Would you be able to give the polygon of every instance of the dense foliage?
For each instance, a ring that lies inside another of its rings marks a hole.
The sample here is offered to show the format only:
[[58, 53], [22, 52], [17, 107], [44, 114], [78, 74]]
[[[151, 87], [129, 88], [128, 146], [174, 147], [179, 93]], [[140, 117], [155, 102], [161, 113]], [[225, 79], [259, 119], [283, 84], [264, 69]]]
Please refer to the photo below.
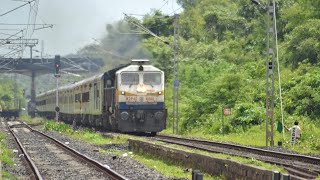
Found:
[[[225, 125], [225, 132], [244, 130], [253, 125], [263, 124], [265, 117], [265, 110], [266, 68], [265, 64], [266, 54], [266, 14], [262, 7], [253, 4], [251, 0], [177, 0], [183, 9], [179, 16], [179, 44], [178, 61], [179, 79], [181, 83], [179, 102], [179, 126], [182, 133], [198, 128], [210, 133], [217, 133], [221, 131], [222, 107], [228, 107], [232, 109], [232, 115], [224, 118], [228, 121]], [[306, 119], [316, 122], [320, 121], [320, 98], [319, 94], [320, 76], [319, 72], [320, 46], [320, 3], [316, 0], [282, 0], [276, 2], [277, 27], [279, 50], [279, 62], [276, 66], [275, 72], [275, 118], [278, 122], [281, 118], [280, 108], [279, 83], [278, 77], [281, 74], [282, 95], [285, 123], [290, 124], [295, 120]], [[153, 57], [153, 63], [165, 71], [167, 79], [166, 103], [169, 111], [168, 124], [171, 125], [172, 117], [173, 61], [173, 28], [174, 16], [166, 16], [157, 10], [147, 15], [142, 19], [124, 20], [107, 26], [107, 34], [99, 44], [90, 45], [78, 52], [88, 55], [106, 54], [102, 51], [108, 51], [109, 55], [104, 57], [108, 63], [125, 62], [109, 52], [110, 51], [119, 55], [140, 58], [148, 58]], [[126, 34], [141, 31], [132, 21], [139, 22], [160, 37], [148, 35]], [[277, 66], [280, 67], [282, 73], [277, 74]]]
[[13, 109], [21, 107], [25, 107], [26, 103], [23, 96], [23, 91], [20, 85], [21, 84], [17, 84], [17, 88], [16, 93], [17, 91], [16, 98], [16, 106], [18, 107], [14, 107], [14, 94], [15, 82], [11, 80], [4, 78], [5, 79], [0, 79], [0, 108], [1, 106], [2, 110]]
[[[203, 127], [209, 133], [221, 131], [222, 108], [226, 106], [232, 108], [232, 115], [224, 118], [229, 121], [225, 126], [225, 131], [245, 130], [252, 125], [262, 124], [265, 118], [265, 72], [266, 16], [264, 11], [249, 0], [234, 1], [228, 0], [178, 0], [184, 9], [180, 16], [179, 67], [179, 79], [181, 83], [179, 103], [180, 117], [180, 125], [182, 132]], [[320, 15], [319, 11], [320, 5], [317, 1], [295, 0], [278, 1], [276, 6], [280, 69], [281, 71], [282, 96], [285, 121], [288, 125], [293, 120], [299, 120], [303, 117], [316, 122], [320, 120], [319, 76], [320, 42]], [[154, 38], [144, 39], [144, 46], [152, 51], [153, 57], [157, 59], [157, 63], [166, 71], [169, 79], [167, 86], [167, 103], [170, 112], [172, 108], [172, 48], [163, 45]], [[275, 117], [276, 121], [280, 121], [280, 103], [278, 79], [279, 74], [275, 71], [275, 92], [276, 90]], [[163, 38], [173, 40], [172, 34]]]

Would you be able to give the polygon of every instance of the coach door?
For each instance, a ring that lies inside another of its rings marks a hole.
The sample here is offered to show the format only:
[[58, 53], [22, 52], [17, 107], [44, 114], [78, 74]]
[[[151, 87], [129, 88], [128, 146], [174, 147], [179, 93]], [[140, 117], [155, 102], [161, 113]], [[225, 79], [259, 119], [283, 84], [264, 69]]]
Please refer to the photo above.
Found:
[[108, 79], [107, 78], [105, 83], [106, 85], [105, 91], [106, 97], [105, 95], [106, 99], [105, 97], [106, 103], [106, 109], [109, 113], [113, 114], [114, 104], [114, 92], [115, 88], [112, 85], [112, 80]]

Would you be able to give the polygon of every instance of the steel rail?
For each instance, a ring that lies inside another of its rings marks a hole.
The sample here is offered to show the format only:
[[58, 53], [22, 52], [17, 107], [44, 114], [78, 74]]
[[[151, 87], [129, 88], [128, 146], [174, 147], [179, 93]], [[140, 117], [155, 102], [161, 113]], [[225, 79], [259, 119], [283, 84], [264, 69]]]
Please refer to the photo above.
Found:
[[[300, 155], [295, 154], [291, 154], [280, 152], [270, 151], [262, 149], [233, 144], [203, 140], [194, 139], [178, 137], [171, 136], [165, 135], [158, 135], [153, 139], [168, 143], [170, 143], [185, 146], [191, 148], [217, 153], [221, 153], [240, 156], [248, 158], [251, 156], [241, 155], [242, 154], [229, 153], [219, 150], [208, 149], [208, 148], [197, 146], [198, 145], [202, 145], [210, 147], [226, 148], [238, 151], [252, 153], [256, 155], [261, 155], [267, 157], [271, 157], [284, 160], [291, 160], [296, 161], [298, 160], [293, 158], [298, 155], [298, 159], [303, 159], [303, 157], [309, 158], [303, 162], [310, 163], [314, 165], [318, 165], [320, 163], [319, 158], [315, 157]], [[285, 169], [293, 175], [297, 177], [301, 177], [309, 179], [312, 179], [316, 177], [320, 174], [320, 171], [314, 169], [310, 171], [310, 169], [306, 167], [298, 166], [288, 163], [277, 161], [271, 160], [267, 160], [263, 158], [256, 158], [265, 162], [284, 166]], [[290, 159], [286, 158], [286, 157], [290, 156]], [[195, 144], [189, 144], [193, 142]]]
[[6, 124], [8, 129], [14, 138], [20, 149], [23, 153], [26, 160], [34, 174], [34, 175], [37, 180], [42, 180], [44, 179], [40, 173], [39, 170], [35, 164], [32, 160], [30, 156], [27, 152], [18, 138], [7, 123]]
[[281, 152], [272, 151], [258, 148], [240, 145], [235, 144], [231, 144], [222, 142], [218, 142], [206, 140], [202, 140], [186, 138], [182, 138], [178, 137], [163, 135], [158, 135], [154, 138], [181, 140], [200, 144], [205, 145], [218, 147], [231, 149], [235, 150], [239, 150], [243, 152], [247, 152], [254, 153], [261, 155], [270, 156], [282, 159], [290, 160], [294, 160], [302, 162], [309, 163], [316, 165], [320, 165], [320, 158], [298, 154], [292, 154]]
[[67, 146], [63, 143], [58, 140], [43, 133], [39, 131], [34, 129], [24, 122], [19, 121], [22, 123], [28, 128], [32, 131], [37, 133], [51, 140], [52, 141], [56, 144], [62, 147], [70, 152], [74, 155], [89, 163], [95, 167], [96, 167], [109, 175], [112, 179], [119, 180], [127, 180], [129, 179], [120, 174], [108, 167], [107, 167], [101, 163], [79, 152], [72, 148]]

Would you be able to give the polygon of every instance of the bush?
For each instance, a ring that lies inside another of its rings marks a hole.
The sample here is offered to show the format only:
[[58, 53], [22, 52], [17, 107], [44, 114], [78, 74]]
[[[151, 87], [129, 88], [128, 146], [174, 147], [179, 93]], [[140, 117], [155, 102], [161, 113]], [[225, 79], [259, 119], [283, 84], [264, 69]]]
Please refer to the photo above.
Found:
[[238, 105], [237, 103], [234, 109], [234, 114], [231, 118], [230, 122], [233, 127], [240, 126], [245, 130], [246, 129], [252, 125], [258, 125], [262, 123], [264, 119], [264, 115], [265, 111], [263, 107], [259, 107], [259, 105], [258, 104], [248, 103], [239, 103]]

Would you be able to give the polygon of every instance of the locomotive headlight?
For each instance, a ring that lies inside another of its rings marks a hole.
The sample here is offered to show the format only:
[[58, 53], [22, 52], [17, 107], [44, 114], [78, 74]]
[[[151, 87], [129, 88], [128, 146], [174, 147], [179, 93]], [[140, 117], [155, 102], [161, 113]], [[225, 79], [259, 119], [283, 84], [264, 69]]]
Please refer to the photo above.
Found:
[[159, 91], [158, 94], [161, 95], [162, 93], [163, 92]]
[[125, 111], [123, 112], [121, 112], [120, 116], [122, 120], [126, 121], [127, 120], [129, 119], [129, 113]]
[[158, 120], [162, 120], [164, 116], [164, 113], [159, 111], [155, 113], [155, 118]]
[[125, 95], [125, 92], [123, 91], [121, 91], [121, 95]]

